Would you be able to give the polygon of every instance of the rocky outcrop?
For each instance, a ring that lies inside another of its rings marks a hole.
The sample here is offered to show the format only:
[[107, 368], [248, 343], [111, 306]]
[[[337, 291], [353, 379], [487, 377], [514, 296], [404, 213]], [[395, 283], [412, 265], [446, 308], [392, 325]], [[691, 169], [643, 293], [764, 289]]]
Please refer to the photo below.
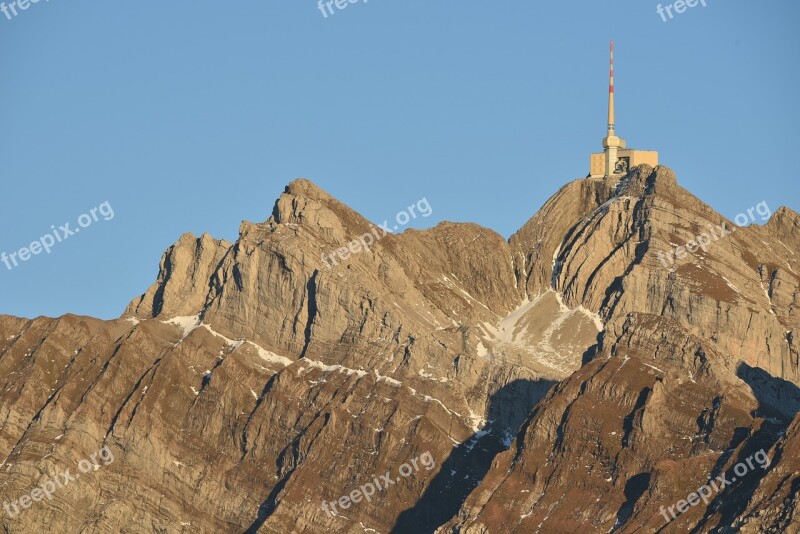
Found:
[[145, 317], [165, 316], [170, 317], [179, 316], [187, 310], [202, 309], [208, 295], [208, 282], [222, 260], [231, 248], [231, 244], [223, 240], [215, 240], [207, 234], [203, 234], [199, 239], [187, 232], [162, 255], [157, 282], [145, 294], [131, 303], [126, 310], [125, 315]]
[[[163, 254], [157, 281], [114, 322], [71, 316], [54, 319], [0, 319], [0, 499], [20, 509], [3, 518], [5, 532], [24, 532], [60, 528], [65, 531], [256, 532], [422, 532], [713, 531], [733, 526], [771, 533], [794, 523], [796, 424], [788, 425], [800, 407], [798, 391], [798, 214], [779, 208], [765, 226], [744, 226], [675, 258], [669, 252], [720, 226], [734, 226], [679, 186], [669, 168], [640, 166], [621, 179], [588, 178], [565, 185], [510, 241], [478, 225], [445, 223], [425, 231], [385, 232], [305, 179], [290, 183], [264, 223], [244, 222], [234, 243], [186, 234]], [[662, 511], [763, 448], [773, 462], [667, 522]], [[72, 469], [104, 447], [114, 456], [28, 508], [19, 501], [59, 471]], [[354, 491], [385, 476], [388, 481], [368, 499]]]
[[[740, 227], [682, 258], [662, 259], [671, 251], [722, 225], [729, 230], [735, 227], [678, 186], [670, 170], [639, 166], [612, 188], [601, 178], [563, 189], [541, 211], [554, 214], [576, 208], [580, 218], [535, 254], [540, 262], [552, 253], [552, 263], [524, 271], [528, 287], [537, 288], [549, 281], [569, 305], [581, 305], [599, 314], [607, 324], [593, 361], [560, 385], [537, 409], [516, 438], [515, 447], [499, 456], [490, 472], [443, 531], [476, 532], [560, 532], [580, 530], [634, 532], [679, 531], [694, 528], [704, 532], [729, 527], [744, 510], [762, 472], [717, 495], [712, 501], [666, 521], [660, 506], [670, 507], [713, 476], [733, 467], [759, 447], [768, 450], [781, 434], [781, 418], [792, 417], [798, 409], [796, 350], [791, 332], [796, 328], [794, 299], [797, 277], [779, 273], [792, 273], [796, 264], [792, 254], [776, 254], [791, 230], [770, 231], [770, 227], [792, 228], [798, 217], [782, 207], [767, 227]], [[547, 242], [535, 232], [545, 224], [529, 224], [511, 242]], [[762, 278], [766, 269], [781, 292], [780, 300]], [[589, 190], [598, 191], [595, 209], [586, 200]]]

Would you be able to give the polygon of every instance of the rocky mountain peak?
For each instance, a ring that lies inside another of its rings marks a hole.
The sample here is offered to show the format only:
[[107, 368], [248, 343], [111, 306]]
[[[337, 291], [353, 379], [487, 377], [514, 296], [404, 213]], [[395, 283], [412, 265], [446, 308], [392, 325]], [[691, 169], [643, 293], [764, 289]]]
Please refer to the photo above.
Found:
[[[670, 168], [641, 165], [622, 177], [586, 178], [567, 183], [509, 240], [476, 224], [443, 222], [431, 229], [388, 233], [304, 178], [289, 183], [264, 223], [243, 222], [235, 243], [186, 233], [162, 254], [157, 281], [114, 322], [74, 317], [30, 321], [0, 316], [0, 420], [5, 422], [0, 433], [0, 498], [10, 498], [33, 486], [39, 467], [73, 465], [75, 458], [108, 446], [118, 459], [81, 493], [60, 495], [58, 504], [3, 524], [8, 531], [36, 531], [57, 521], [67, 530], [119, 531], [134, 522], [140, 530], [177, 531], [175, 520], [198, 531], [299, 532], [479, 532], [656, 531], [666, 524], [658, 511], [762, 448], [779, 466], [742, 482], [672, 522], [675, 529], [708, 532], [733, 524], [771, 533], [795, 521], [799, 421], [788, 424], [800, 408], [800, 359], [795, 332], [800, 321], [799, 215], [785, 207], [749, 225], [736, 226], [680, 186]], [[350, 494], [355, 483], [429, 453], [437, 465], [340, 514], [327, 514], [319, 505]]]

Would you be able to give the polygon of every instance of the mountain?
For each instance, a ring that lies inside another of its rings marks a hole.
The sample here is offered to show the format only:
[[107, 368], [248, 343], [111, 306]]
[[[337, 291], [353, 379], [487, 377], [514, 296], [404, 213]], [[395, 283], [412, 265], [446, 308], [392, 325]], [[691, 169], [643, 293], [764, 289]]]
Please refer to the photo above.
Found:
[[[5, 532], [465, 532], [782, 532], [798, 529], [800, 366], [796, 332], [800, 319], [800, 215], [784, 207], [776, 211], [765, 225], [736, 226], [679, 186], [669, 168], [641, 165], [624, 176], [578, 179], [561, 188], [510, 240], [474, 224], [442, 223], [429, 230], [388, 234], [305, 179], [289, 183], [264, 223], [243, 222], [236, 243], [185, 234], [162, 255], [157, 281], [113, 322], [69, 315], [57, 319], [0, 317], [0, 458], [0, 494]], [[68, 468], [84, 476], [50, 492], [32, 493]], [[680, 504], [701, 487], [709, 489], [697, 503]]]

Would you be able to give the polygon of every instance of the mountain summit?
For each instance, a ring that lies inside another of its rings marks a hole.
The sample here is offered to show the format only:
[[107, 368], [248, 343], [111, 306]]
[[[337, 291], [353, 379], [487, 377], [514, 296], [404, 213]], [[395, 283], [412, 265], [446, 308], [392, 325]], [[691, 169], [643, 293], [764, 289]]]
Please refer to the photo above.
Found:
[[[572, 532], [785, 531], [798, 522], [800, 354], [795, 332], [800, 324], [800, 216], [787, 208], [752, 207], [745, 226], [726, 219], [678, 185], [670, 168], [642, 164], [621, 175], [580, 179], [563, 186], [510, 240], [477, 225], [444, 222], [432, 229], [387, 233], [306, 179], [289, 183], [264, 223], [243, 222], [236, 242], [186, 234], [164, 252], [156, 282], [128, 305], [121, 319], [106, 321], [69, 315], [57, 319], [0, 317], [0, 456], [0, 500], [9, 504], [2, 522], [6, 532], [44, 531], [56, 524], [68, 532]], [[115, 459], [34, 503], [23, 500], [49, 474], [72, 468], [106, 446]], [[690, 506], [676, 505], [712, 480], [752, 459], [769, 458]]]

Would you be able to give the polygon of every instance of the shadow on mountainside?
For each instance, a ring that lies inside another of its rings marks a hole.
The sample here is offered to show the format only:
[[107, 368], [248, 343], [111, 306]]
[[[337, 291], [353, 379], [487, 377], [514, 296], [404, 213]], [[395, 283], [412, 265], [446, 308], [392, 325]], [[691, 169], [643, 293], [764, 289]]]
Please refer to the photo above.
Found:
[[628, 479], [624, 491], [624, 495], [626, 500], [621, 506], [617, 513], [617, 522], [611, 532], [616, 531], [618, 527], [622, 526], [631, 518], [636, 504], [642, 495], [646, 492], [650, 485], [651, 473], [647, 472], [642, 472]]
[[726, 472], [726, 479], [732, 482], [726, 488], [718, 493], [708, 507], [705, 514], [696, 527], [696, 531], [709, 529], [721, 532], [735, 532], [734, 521], [745, 511], [757, 488], [761, 479], [769, 472], [770, 467], [780, 461], [780, 448], [775, 451], [776, 457], [770, 458], [770, 465], [763, 468], [757, 464], [753, 470], [748, 469], [746, 474], [737, 476], [732, 469], [738, 464], [743, 464], [756, 453], [763, 450], [766, 454], [776, 444], [800, 409], [800, 388], [794, 384], [780, 378], [774, 377], [762, 369], [742, 363], [737, 370], [737, 376], [749, 385], [759, 403], [755, 416], [765, 418], [759, 421], [750, 429], [738, 428], [729, 447], [717, 462], [711, 475], [712, 479]]
[[773, 376], [761, 368], [754, 367], [742, 362], [737, 369], [737, 376], [749, 385], [759, 403], [758, 414], [770, 417], [775, 417], [791, 421], [800, 410], [800, 388], [791, 382]]
[[455, 447], [418, 502], [412, 507], [401, 513], [392, 531], [396, 534], [409, 533], [431, 533], [456, 515], [468, 496], [477, 486], [488, 471], [496, 455], [508, 449], [523, 423], [530, 415], [534, 407], [547, 393], [556, 382], [551, 380], [540, 379], [535, 381], [527, 380], [516, 380], [503, 387], [490, 398], [487, 424], [467, 441]]

